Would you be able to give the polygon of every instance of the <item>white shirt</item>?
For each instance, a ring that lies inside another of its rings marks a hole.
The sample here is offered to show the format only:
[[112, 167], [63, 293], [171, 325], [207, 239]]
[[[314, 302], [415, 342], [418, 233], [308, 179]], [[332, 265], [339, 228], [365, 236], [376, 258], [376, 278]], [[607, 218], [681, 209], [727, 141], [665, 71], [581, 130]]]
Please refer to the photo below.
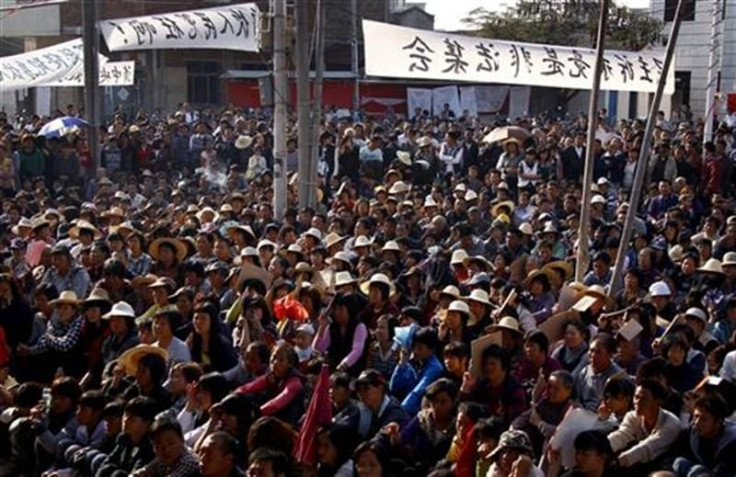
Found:
[[[610, 434], [608, 438], [615, 453], [619, 453], [619, 461], [624, 468], [639, 463], [651, 462], [670, 449], [681, 433], [681, 423], [677, 416], [661, 408], [656, 423], [651, 432], [645, 429], [642, 418], [636, 414], [636, 411], [629, 411], [625, 416], [618, 430]], [[633, 442], [633, 446], [624, 451]]]

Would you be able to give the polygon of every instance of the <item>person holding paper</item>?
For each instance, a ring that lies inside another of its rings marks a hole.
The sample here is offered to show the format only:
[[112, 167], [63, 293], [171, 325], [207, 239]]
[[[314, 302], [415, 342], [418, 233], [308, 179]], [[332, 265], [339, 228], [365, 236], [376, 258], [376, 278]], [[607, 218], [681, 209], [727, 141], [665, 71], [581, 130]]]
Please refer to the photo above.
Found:
[[575, 390], [576, 398], [584, 408], [596, 412], [603, 396], [603, 388], [607, 380], [613, 376], [624, 372], [613, 360], [616, 345], [614, 339], [609, 334], [601, 333], [591, 343], [589, 354], [589, 363], [574, 374], [575, 380]]

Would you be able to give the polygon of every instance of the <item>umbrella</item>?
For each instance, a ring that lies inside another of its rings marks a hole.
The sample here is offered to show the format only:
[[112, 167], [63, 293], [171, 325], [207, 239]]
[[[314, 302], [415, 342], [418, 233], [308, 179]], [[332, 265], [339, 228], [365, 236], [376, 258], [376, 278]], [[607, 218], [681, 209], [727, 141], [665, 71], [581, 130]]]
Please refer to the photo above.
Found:
[[332, 419], [332, 414], [331, 401], [329, 396], [330, 380], [330, 374], [328, 365], [323, 364], [298, 436], [297, 445], [294, 451], [294, 455], [297, 461], [309, 464], [314, 464], [317, 459], [316, 433], [319, 427], [329, 424]]
[[505, 126], [494, 129], [482, 139], [484, 143], [502, 142], [510, 138], [514, 138], [522, 141], [531, 135], [526, 129], [516, 126]]
[[287, 319], [303, 322], [309, 320], [309, 313], [300, 302], [291, 295], [287, 295], [287, 296], [274, 301], [273, 306], [273, 312], [278, 321], [281, 321]]
[[39, 134], [48, 138], [51, 137], [60, 137], [77, 131], [82, 128], [88, 127], [89, 123], [79, 118], [66, 116], [51, 121], [43, 126], [39, 133]]

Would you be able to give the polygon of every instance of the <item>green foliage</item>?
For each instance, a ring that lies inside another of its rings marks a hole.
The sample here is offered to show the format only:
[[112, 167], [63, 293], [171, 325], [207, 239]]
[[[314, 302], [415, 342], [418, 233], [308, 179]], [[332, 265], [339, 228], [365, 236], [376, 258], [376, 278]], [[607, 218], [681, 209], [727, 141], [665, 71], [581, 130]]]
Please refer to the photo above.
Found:
[[[599, 2], [587, 0], [522, 0], [514, 7], [500, 13], [480, 8], [471, 11], [463, 21], [479, 36], [496, 39], [595, 48], [595, 42], [599, 12]], [[606, 48], [636, 51], [657, 43], [661, 40], [662, 22], [644, 12], [636, 12], [629, 9], [612, 5], [609, 12], [609, 20], [607, 25]]]

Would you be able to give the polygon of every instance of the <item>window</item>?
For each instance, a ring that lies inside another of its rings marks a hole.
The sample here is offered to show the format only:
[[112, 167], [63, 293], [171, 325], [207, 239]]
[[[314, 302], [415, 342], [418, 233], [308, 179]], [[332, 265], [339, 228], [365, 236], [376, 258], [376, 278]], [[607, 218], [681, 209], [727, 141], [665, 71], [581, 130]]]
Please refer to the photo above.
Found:
[[[696, 0], [683, 0], [682, 13], [682, 21], [695, 21], [695, 16]], [[678, 0], [665, 0], [665, 4], [664, 21], [667, 22], [673, 21], [678, 3]]]
[[691, 71], [676, 71], [674, 75], [675, 77], [675, 91], [672, 97], [672, 107], [673, 111], [680, 109], [680, 107], [685, 105], [690, 106], [691, 80]]
[[196, 105], [211, 104], [218, 104], [220, 101], [221, 82], [220, 77], [220, 64], [215, 62], [189, 61], [187, 65], [188, 78], [187, 79], [187, 93], [188, 101]]

